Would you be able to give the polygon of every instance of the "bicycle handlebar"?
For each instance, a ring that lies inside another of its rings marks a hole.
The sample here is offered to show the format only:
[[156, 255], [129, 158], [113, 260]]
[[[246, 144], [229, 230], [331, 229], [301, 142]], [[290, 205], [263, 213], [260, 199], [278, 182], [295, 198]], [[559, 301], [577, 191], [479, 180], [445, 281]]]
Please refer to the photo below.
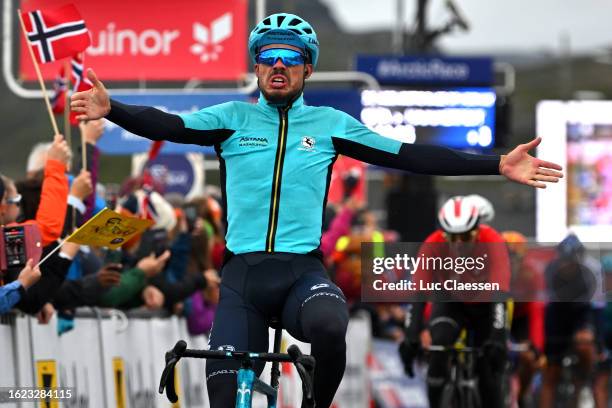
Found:
[[315, 361], [313, 356], [303, 354], [296, 345], [289, 346], [287, 354], [279, 353], [258, 353], [243, 351], [209, 350], [203, 350], [187, 349], [187, 343], [183, 340], [179, 340], [172, 349], [165, 354], [166, 365], [162, 373], [158, 391], [161, 395], [166, 389], [166, 395], [170, 402], [175, 403], [179, 400], [174, 385], [174, 370], [176, 365], [181, 358], [221, 359], [236, 360], [244, 362], [249, 361], [282, 362], [289, 362], [295, 365], [302, 382], [304, 405], [306, 407], [314, 407], [314, 393], [313, 389]]

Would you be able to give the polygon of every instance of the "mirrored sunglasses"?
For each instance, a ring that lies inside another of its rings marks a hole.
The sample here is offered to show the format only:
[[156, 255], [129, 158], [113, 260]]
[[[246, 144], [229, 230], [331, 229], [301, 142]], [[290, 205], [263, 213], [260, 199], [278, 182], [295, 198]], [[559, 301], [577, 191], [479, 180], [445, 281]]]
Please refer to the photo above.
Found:
[[257, 54], [256, 59], [257, 63], [272, 66], [280, 59], [283, 64], [288, 67], [298, 65], [304, 64], [306, 60], [306, 56], [301, 52], [289, 49], [279, 48], [270, 48], [272, 49], [267, 49]]

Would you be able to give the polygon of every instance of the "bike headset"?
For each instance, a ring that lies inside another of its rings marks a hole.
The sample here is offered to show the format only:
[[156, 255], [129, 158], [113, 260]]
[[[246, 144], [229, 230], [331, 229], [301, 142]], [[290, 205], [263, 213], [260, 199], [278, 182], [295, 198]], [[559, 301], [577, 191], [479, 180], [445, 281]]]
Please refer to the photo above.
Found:
[[440, 226], [446, 235], [457, 235], [470, 234], [479, 227], [480, 216], [478, 206], [472, 201], [463, 196], [454, 196], [445, 202], [438, 212], [438, 219]]
[[315, 67], [318, 61], [319, 53], [319, 43], [317, 39], [316, 33], [310, 24], [297, 15], [285, 13], [277, 13], [267, 17], [257, 24], [250, 34], [248, 42], [249, 54], [253, 63], [256, 63], [256, 57], [261, 47], [271, 44], [287, 44], [304, 50], [307, 56], [307, 61]]

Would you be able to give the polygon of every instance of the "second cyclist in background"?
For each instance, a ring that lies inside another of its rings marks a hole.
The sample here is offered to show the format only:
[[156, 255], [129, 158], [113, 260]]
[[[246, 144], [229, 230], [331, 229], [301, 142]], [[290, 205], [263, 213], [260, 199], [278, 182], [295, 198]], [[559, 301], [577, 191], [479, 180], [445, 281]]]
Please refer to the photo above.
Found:
[[[470, 333], [470, 345], [483, 349], [477, 361], [476, 367], [480, 395], [483, 407], [503, 407], [504, 399], [502, 383], [505, 365], [507, 360], [507, 347], [506, 304], [502, 299], [509, 289], [510, 273], [508, 253], [502, 236], [491, 227], [481, 223], [480, 207], [472, 199], [456, 196], [447, 201], [440, 210], [438, 216], [440, 227], [426, 239], [419, 253], [427, 257], [441, 257], [456, 256], [454, 246], [472, 247], [476, 251], [487, 249], [487, 281], [499, 283], [500, 289], [494, 296], [495, 302], [453, 301], [453, 294], [449, 294], [448, 301], [433, 301], [429, 323], [425, 326], [423, 317], [424, 303], [414, 303], [407, 318], [405, 339], [399, 349], [406, 371], [411, 376], [413, 372], [412, 365], [421, 348], [426, 348], [431, 345], [442, 346], [452, 346], [458, 339], [462, 330], [467, 329]], [[444, 353], [433, 353], [430, 357], [427, 378], [428, 395], [430, 406], [436, 408], [440, 407], [442, 391], [448, 380], [449, 355]], [[475, 276], [458, 275], [452, 270], [447, 276], [437, 273], [433, 274], [429, 271], [418, 269], [414, 275], [416, 280], [441, 281], [451, 278], [470, 279]]]

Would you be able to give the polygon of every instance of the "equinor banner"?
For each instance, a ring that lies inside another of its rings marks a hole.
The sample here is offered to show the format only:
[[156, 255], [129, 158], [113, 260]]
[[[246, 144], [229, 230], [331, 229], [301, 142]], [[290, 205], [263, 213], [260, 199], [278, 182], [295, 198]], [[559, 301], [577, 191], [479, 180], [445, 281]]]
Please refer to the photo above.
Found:
[[[246, 73], [247, 65], [247, 0], [182, 0], [178, 2], [163, 0], [104, 0], [81, 0], [74, 2], [90, 31], [92, 43], [85, 53], [85, 67], [93, 67], [101, 80], [187, 80], [193, 78], [205, 80], [236, 80]], [[37, 77], [21, 33], [20, 72], [23, 78], [32, 80]], [[66, 4], [66, 0], [30, 0], [21, 5], [24, 11], [56, 7]], [[58, 75], [60, 63], [42, 65], [43, 74], [48, 80]]]

